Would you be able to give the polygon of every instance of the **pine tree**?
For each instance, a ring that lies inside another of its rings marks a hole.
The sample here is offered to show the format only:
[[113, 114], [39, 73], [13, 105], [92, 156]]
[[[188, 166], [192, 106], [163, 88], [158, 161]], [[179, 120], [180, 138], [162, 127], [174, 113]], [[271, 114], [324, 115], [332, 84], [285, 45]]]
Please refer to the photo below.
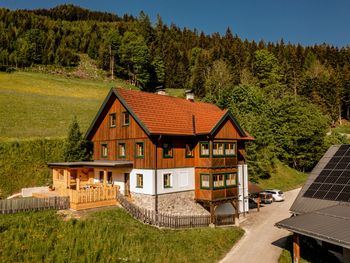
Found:
[[88, 142], [83, 138], [76, 116], [75, 116], [72, 121], [69, 128], [68, 135], [68, 136], [65, 143], [64, 150], [64, 160], [67, 162], [83, 161], [90, 160], [92, 155], [91, 147], [90, 146]]

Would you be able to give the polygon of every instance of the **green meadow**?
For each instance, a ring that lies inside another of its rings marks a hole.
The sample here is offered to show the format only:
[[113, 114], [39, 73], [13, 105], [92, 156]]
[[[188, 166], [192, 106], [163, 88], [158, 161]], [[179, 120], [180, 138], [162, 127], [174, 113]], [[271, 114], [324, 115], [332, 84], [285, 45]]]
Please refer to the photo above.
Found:
[[54, 211], [33, 212], [10, 215], [0, 215], [0, 262], [138, 262], [167, 262], [171, 263], [182, 262], [215, 262], [222, 258], [233, 245], [243, 234], [243, 230], [235, 227], [205, 228], [185, 230], [172, 230], [160, 229], [142, 224], [132, 218], [123, 210], [119, 208], [106, 210], [92, 213], [79, 220], [73, 219], [65, 221]]

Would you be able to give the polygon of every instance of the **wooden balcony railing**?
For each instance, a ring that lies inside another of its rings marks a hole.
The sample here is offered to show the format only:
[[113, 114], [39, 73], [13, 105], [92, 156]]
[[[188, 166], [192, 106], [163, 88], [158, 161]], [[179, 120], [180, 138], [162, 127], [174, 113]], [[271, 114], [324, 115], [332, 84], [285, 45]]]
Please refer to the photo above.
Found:
[[100, 187], [84, 189], [77, 190], [69, 189], [69, 192], [70, 202], [74, 204], [82, 204], [95, 202], [111, 200], [115, 200], [119, 187], [117, 186], [102, 186]]

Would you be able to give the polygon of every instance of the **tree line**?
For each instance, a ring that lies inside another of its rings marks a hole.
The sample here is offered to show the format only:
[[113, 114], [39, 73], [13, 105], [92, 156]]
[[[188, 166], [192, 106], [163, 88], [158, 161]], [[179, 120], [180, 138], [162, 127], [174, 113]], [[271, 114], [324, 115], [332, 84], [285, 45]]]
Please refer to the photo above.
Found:
[[214, 33], [209, 35], [197, 31], [164, 24], [159, 15], [154, 25], [145, 13], [141, 12], [137, 18], [127, 15], [120, 17], [114, 14], [92, 11], [71, 5], [62, 5], [51, 9], [27, 10], [16, 10], [0, 9], [0, 65], [4, 68], [14, 67], [19, 68], [29, 67], [34, 64], [73, 67], [79, 65], [79, 54], [83, 53], [96, 60], [100, 68], [106, 70], [111, 78], [115, 76], [125, 79], [147, 91], [153, 91], [155, 87], [162, 85], [166, 88], [189, 88], [194, 90], [197, 98], [214, 103], [223, 108], [229, 108], [238, 116], [244, 127], [256, 137], [256, 142], [249, 147], [249, 160], [252, 164], [253, 176], [261, 177], [268, 174], [275, 158], [279, 159], [291, 166], [300, 170], [310, 169], [329, 143], [343, 141], [339, 136], [326, 137], [326, 128], [345, 117], [349, 118], [350, 90], [350, 47], [339, 48], [325, 44], [310, 46], [286, 43], [282, 40], [275, 43], [262, 41], [258, 42], [241, 39], [228, 28], [225, 34]]
[[[148, 91], [161, 84], [167, 88], [193, 88], [198, 97], [204, 97], [206, 93], [204, 82], [215, 61], [221, 60], [225, 62], [231, 75], [233, 84], [255, 83], [270, 74], [272, 83], [278, 81], [284, 86], [286, 92], [303, 96], [319, 106], [334, 122], [342, 116], [349, 117], [350, 51], [349, 47], [339, 48], [325, 44], [305, 47], [280, 41], [276, 43], [271, 43], [242, 40], [228, 28], [222, 37], [218, 32], [209, 35], [185, 28], [181, 29], [173, 24], [169, 26], [163, 23], [159, 15], [154, 26], [147, 15], [142, 12], [136, 18], [126, 15], [122, 17], [108, 13], [92, 11], [71, 5], [63, 5], [50, 9], [26, 10], [11, 11], [7, 9], [0, 9], [0, 65], [19, 68], [39, 64], [47, 65], [76, 66], [79, 62], [79, 53], [85, 53], [97, 61], [99, 66], [111, 75], [124, 78]], [[270, 83], [260, 81], [259, 85], [263, 87]], [[256, 54], [260, 50], [267, 50], [266, 54]]]

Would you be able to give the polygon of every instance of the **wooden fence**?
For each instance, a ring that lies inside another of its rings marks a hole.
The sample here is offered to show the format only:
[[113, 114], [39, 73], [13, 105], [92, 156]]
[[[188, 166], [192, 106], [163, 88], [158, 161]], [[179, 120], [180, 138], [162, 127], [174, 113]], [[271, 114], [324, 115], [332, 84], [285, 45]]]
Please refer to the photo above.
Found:
[[[202, 215], [180, 216], [161, 213], [157, 213], [153, 210], [149, 210], [141, 208], [130, 202], [122, 195], [118, 192], [117, 197], [118, 202], [126, 209], [126, 211], [136, 219], [144, 223], [161, 227], [178, 229], [183, 228], [208, 227], [210, 223], [210, 215]], [[230, 214], [231, 215], [215, 215], [215, 225], [231, 225], [235, 223], [234, 215]]]
[[0, 214], [8, 214], [26, 211], [34, 211], [50, 209], [69, 209], [70, 205], [69, 197], [57, 197], [39, 198], [35, 198], [30, 197], [26, 198], [10, 199], [0, 200]]

